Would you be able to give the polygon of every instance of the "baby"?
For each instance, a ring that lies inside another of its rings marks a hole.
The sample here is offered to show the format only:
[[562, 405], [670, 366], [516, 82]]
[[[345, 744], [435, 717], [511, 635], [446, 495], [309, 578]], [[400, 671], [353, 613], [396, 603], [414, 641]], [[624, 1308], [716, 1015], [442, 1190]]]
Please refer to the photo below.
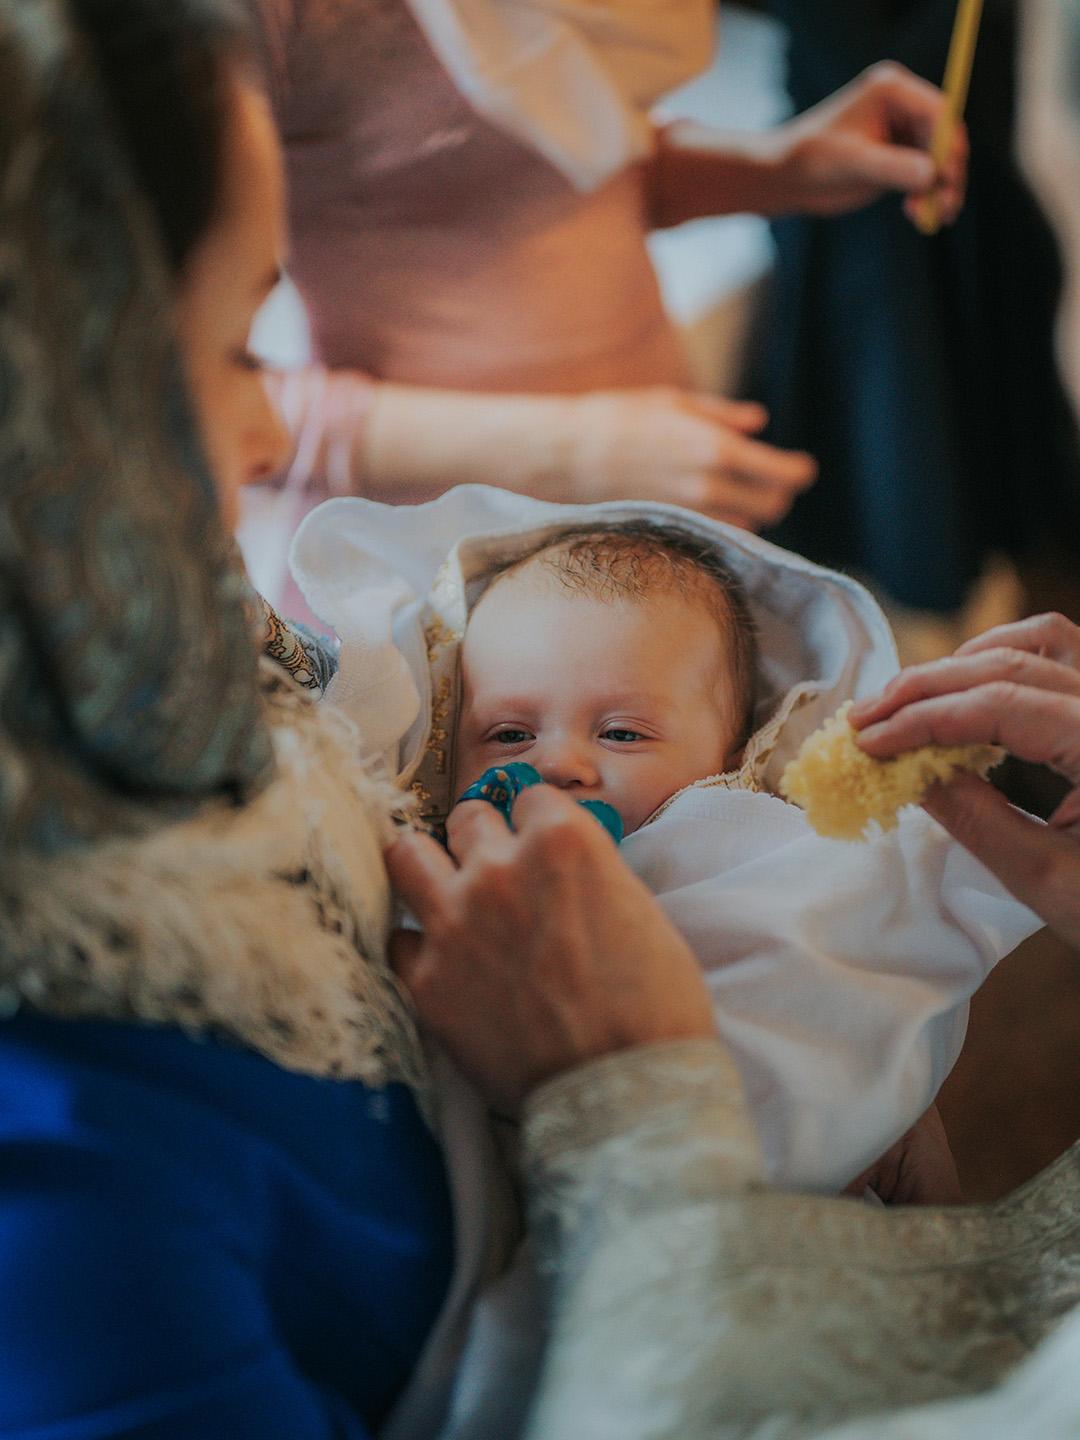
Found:
[[315, 510], [297, 536], [292, 563], [310, 606], [342, 636], [339, 670], [327, 693], [351, 715], [390, 773], [437, 820], [485, 770], [519, 760], [579, 799], [611, 804], [624, 822], [622, 854], [693, 948], [713, 994], [718, 1029], [739, 1067], [771, 1181], [780, 1185], [837, 1192], [878, 1158], [930, 1103], [961, 1048], [968, 997], [995, 963], [1039, 923], [919, 808], [902, 810], [895, 828], [858, 845], [822, 838], [776, 791], [800, 744], [847, 700], [879, 690], [897, 670], [895, 649], [880, 610], [858, 584], [715, 522], [655, 503], [562, 507], [471, 486], [413, 510], [344, 498]]
[[638, 829], [672, 796], [694, 782], [736, 770], [751, 726], [754, 707], [756, 649], [753, 624], [741, 586], [712, 550], [678, 529], [634, 522], [569, 531], [495, 574], [471, 613], [461, 650], [461, 697], [454, 749], [454, 782], [462, 791], [490, 767], [527, 760], [545, 781], [583, 800], [602, 800], [619, 812], [626, 835]]

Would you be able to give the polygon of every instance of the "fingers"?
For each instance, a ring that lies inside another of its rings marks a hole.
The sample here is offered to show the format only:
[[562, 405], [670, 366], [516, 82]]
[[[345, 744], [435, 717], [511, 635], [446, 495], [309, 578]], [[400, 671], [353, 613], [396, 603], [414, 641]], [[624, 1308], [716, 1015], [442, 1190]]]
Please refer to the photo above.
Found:
[[927, 191], [909, 193], [904, 203], [904, 212], [912, 223], [918, 224], [920, 203], [928, 193], [934, 196], [941, 223], [947, 225], [953, 223], [962, 209], [965, 196], [969, 149], [968, 133], [963, 122], [957, 122], [954, 127], [947, 154]]
[[766, 407], [755, 401], [732, 400], [727, 398], [696, 394], [690, 397], [694, 407], [707, 418], [716, 421], [743, 434], [750, 435], [759, 433], [768, 423], [769, 415]]
[[477, 799], [465, 801], [456, 805], [447, 817], [447, 836], [450, 852], [460, 866], [484, 852], [492, 856], [507, 855], [511, 847], [511, 832], [504, 818], [495, 807], [486, 801]]
[[1017, 899], [1029, 906], [1066, 940], [1075, 944], [1080, 936], [1080, 844], [1075, 837], [1045, 825], [1013, 808], [989, 783], [967, 773], [944, 786], [935, 786], [924, 806], [952, 836], [993, 872]]
[[888, 756], [923, 745], [997, 744], [1023, 760], [1046, 764], [1075, 784], [1080, 784], [1080, 700], [1075, 696], [1033, 689], [1002, 680], [968, 690], [915, 702], [884, 721], [860, 731], [859, 746], [871, 755]]
[[[424, 831], [403, 831], [384, 855], [391, 886], [424, 928], [428, 928], [451, 905], [464, 869], [486, 863], [507, 863], [514, 853], [514, 836], [497, 810], [485, 801], [475, 800], [461, 803], [454, 807], [447, 819], [447, 838], [450, 854]], [[579, 807], [547, 786], [533, 787], [556, 797], [556, 804], [562, 804], [577, 812]]]
[[787, 514], [795, 496], [787, 490], [777, 491], [760, 487], [749, 481], [701, 476], [674, 483], [665, 497], [670, 502], [743, 530], [753, 533], [778, 522]]
[[[726, 477], [731, 483], [758, 485], [767, 489], [798, 492], [812, 483], [817, 475], [817, 462], [806, 452], [781, 449], [751, 437], [768, 421], [768, 410], [755, 402], [696, 395], [677, 397], [681, 408], [711, 425], [712, 433], [704, 432], [701, 437], [712, 450], [712, 475]], [[752, 512], [752, 504], [744, 499], [745, 507]]]
[[1080, 830], [1080, 789], [1076, 789], [1067, 795], [1048, 820], [1048, 824], [1055, 829], [1070, 830]]
[[432, 837], [420, 831], [403, 831], [387, 850], [384, 858], [391, 885], [422, 925], [426, 924], [432, 912], [438, 905], [447, 886], [452, 883], [456, 870], [454, 861]]
[[925, 151], [912, 147], [888, 143], [876, 143], [860, 138], [857, 143], [852, 143], [849, 164], [849, 179], [883, 190], [896, 190], [909, 194], [923, 195], [933, 187], [937, 178], [937, 171], [930, 157]]
[[996, 627], [964, 643], [956, 652], [957, 656], [974, 654], [988, 649], [1005, 648], [1028, 651], [1080, 670], [1080, 628], [1058, 613], [1045, 613], [1010, 624]]
[[987, 670], [960, 663], [972, 657], [990, 655], [985, 664], [996, 667], [993, 678], [1009, 679], [1075, 694], [1067, 676], [1046, 666], [1024, 665], [1022, 652], [1080, 673], [1080, 629], [1060, 614], [1049, 612], [989, 630], [959, 646], [953, 657], [904, 670], [878, 695], [858, 701], [850, 711], [850, 720], [857, 730], [878, 722], [912, 701], [955, 688], [966, 688], [992, 678]]
[[892, 143], [883, 145], [867, 144], [862, 172], [866, 181], [902, 191], [908, 196], [904, 211], [913, 219], [917, 200], [933, 191], [943, 223], [952, 223], [963, 204], [969, 148], [966, 128], [961, 121], [954, 124], [946, 156], [936, 165], [929, 154], [936, 124], [945, 103], [941, 90], [894, 62], [885, 62], [869, 69], [854, 85], [855, 97], [854, 111], [874, 119]]
[[[542, 827], [568, 822], [576, 828], [580, 828], [591, 843], [604, 834], [594, 818], [566, 793], [549, 784], [529, 786], [520, 792], [513, 802], [511, 813], [514, 828], [525, 842]], [[601, 853], [607, 855], [611, 848], [609, 844], [600, 848]]]
[[717, 466], [726, 473], [758, 485], [797, 493], [809, 487], [817, 477], [817, 461], [807, 452], [784, 450], [742, 435], [729, 432], [723, 436]]
[[689, 478], [683, 483], [681, 503], [749, 529], [777, 523], [786, 514], [797, 495], [812, 484], [817, 474], [817, 462], [807, 453], [780, 449], [726, 429], [718, 438], [716, 470]]
[[904, 707], [924, 699], [972, 689], [978, 686], [1003, 681], [1036, 689], [1080, 696], [1080, 672], [1039, 655], [1001, 646], [975, 651], [959, 650], [955, 656], [906, 669], [893, 679], [880, 695], [856, 702], [849, 713], [851, 724], [863, 733], [861, 743], [873, 753], [887, 753], [877, 748], [882, 732], [867, 735], [868, 727], [877, 726]]
[[906, 137], [924, 147], [928, 145], [932, 137], [934, 126], [943, 104], [943, 94], [939, 88], [896, 61], [885, 60], [868, 67], [849, 87], [853, 98], [863, 103], [871, 98], [888, 119], [892, 133]]
[[407, 989], [411, 989], [415, 982], [417, 970], [423, 965], [424, 949], [424, 938], [419, 932], [408, 930], [396, 930], [391, 934], [388, 945], [389, 964]]

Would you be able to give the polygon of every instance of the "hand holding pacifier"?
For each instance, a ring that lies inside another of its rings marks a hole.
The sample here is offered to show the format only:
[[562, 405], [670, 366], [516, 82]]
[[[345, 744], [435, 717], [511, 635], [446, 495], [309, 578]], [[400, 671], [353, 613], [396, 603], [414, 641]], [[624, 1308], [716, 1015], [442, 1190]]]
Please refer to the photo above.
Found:
[[[523, 790], [531, 786], [544, 783], [538, 771], [526, 762], [515, 761], [502, 766], [489, 768], [459, 796], [459, 803], [468, 800], [481, 799], [493, 805], [504, 817], [512, 830], [511, 812], [514, 801]], [[603, 801], [585, 800], [578, 802], [593, 814], [619, 845], [623, 837], [624, 829], [620, 815], [612, 806]]]

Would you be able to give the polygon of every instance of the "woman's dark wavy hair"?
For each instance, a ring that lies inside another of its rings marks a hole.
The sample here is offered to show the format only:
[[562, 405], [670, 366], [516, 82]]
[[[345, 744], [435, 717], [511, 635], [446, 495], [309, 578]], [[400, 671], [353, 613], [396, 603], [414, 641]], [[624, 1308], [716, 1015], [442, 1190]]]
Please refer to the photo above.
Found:
[[236, 64], [254, 70], [255, 40], [246, 15], [233, 0], [68, 0], [69, 10], [89, 43], [109, 108], [138, 183], [156, 218], [166, 258], [178, 275], [220, 209], [223, 187], [224, 149], [231, 99], [231, 68]]

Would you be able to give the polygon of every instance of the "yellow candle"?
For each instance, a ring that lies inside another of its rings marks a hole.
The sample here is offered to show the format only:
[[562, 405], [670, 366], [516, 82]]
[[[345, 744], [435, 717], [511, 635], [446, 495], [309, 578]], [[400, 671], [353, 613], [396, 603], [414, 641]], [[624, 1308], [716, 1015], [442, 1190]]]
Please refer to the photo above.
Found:
[[[949, 152], [956, 124], [962, 116], [966, 101], [982, 9], [983, 0], [959, 0], [947, 61], [943, 85], [945, 101], [932, 134], [930, 154], [939, 172]], [[941, 225], [940, 208], [936, 192], [931, 192], [918, 202], [914, 221], [922, 232], [929, 235], [937, 232]]]

